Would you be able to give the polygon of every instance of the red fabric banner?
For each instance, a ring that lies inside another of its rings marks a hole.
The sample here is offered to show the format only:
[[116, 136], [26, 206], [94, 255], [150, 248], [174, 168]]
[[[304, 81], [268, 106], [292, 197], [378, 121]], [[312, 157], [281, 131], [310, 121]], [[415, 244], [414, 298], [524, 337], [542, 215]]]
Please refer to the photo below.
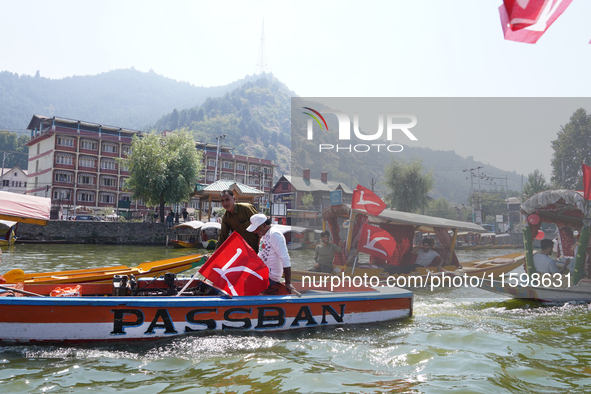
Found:
[[392, 236], [387, 231], [375, 226], [365, 223], [362, 228], [358, 246], [358, 251], [383, 259], [391, 257], [396, 249], [396, 242]]
[[221, 245], [201, 268], [199, 272], [216, 286], [234, 296], [257, 295], [263, 291], [269, 286], [268, 273], [268, 268], [255, 252], [244, 240], [237, 232], [233, 232], [227, 240]]
[[378, 216], [387, 206], [374, 192], [358, 184], [353, 193], [352, 202], [352, 209], [364, 211], [373, 216]]
[[554, 22], [566, 9], [573, 0], [504, 0], [504, 4], [499, 7], [499, 12], [505, 40], [535, 44], [546, 31]]
[[591, 167], [588, 166], [584, 164], [582, 165], [583, 177], [583, 181], [584, 199], [588, 201], [589, 200], [591, 199]]

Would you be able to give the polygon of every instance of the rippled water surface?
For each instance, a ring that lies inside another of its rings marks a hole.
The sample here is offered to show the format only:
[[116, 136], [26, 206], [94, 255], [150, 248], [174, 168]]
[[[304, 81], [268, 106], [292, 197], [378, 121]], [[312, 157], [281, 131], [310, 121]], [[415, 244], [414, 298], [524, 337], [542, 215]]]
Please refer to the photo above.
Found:
[[[0, 346], [0, 392], [41, 392], [54, 393], [77, 392], [165, 393], [195, 392], [212, 393], [306, 393], [310, 392], [333, 393], [353, 392], [458, 393], [580, 393], [589, 392], [591, 387], [591, 320], [587, 304], [547, 305], [519, 300], [510, 300], [472, 288], [434, 289], [415, 290], [414, 316], [407, 320], [368, 325], [318, 329], [276, 334], [200, 334], [187, 337], [150, 342], [65, 346]], [[3, 249], [0, 273], [16, 267], [31, 271], [48, 271], [122, 264], [136, 265], [141, 262], [174, 257], [195, 252], [154, 247], [87, 245], [17, 245], [10, 249]], [[311, 264], [312, 251], [291, 251], [294, 268], [308, 268]], [[503, 252], [460, 252], [460, 260], [470, 260]]]

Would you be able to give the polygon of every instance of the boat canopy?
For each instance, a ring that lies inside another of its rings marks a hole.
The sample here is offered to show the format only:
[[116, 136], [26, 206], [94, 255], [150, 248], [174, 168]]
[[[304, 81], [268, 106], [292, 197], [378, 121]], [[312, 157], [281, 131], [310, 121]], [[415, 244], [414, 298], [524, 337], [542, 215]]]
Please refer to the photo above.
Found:
[[18, 222], [6, 220], [0, 220], [0, 229], [8, 229], [16, 225], [17, 223]]
[[190, 228], [196, 230], [202, 227], [205, 223], [200, 221], [188, 221], [190, 222], [185, 222], [174, 226], [172, 227], [173, 229], [181, 227], [185, 227]]
[[207, 222], [203, 224], [201, 228], [203, 230], [209, 229], [210, 228], [221, 229], [221, 223], [213, 222]]
[[555, 223], [563, 225], [568, 225], [576, 229], [580, 229], [583, 224], [583, 219], [585, 206], [585, 202], [582, 192], [571, 190], [550, 190], [538, 193], [530, 198], [521, 205], [521, 212], [525, 215], [536, 213], [543, 222], [551, 223]]
[[26, 195], [0, 191], [0, 219], [19, 222], [46, 225], [50, 217], [51, 198], [49, 198]]
[[457, 229], [459, 231], [466, 231], [484, 233], [488, 231], [477, 224], [423, 215], [386, 209], [378, 216], [374, 216], [368, 215], [369, 222], [373, 224], [382, 224], [382, 223], [411, 225], [415, 226], [415, 229], [420, 231], [433, 233], [435, 228]]

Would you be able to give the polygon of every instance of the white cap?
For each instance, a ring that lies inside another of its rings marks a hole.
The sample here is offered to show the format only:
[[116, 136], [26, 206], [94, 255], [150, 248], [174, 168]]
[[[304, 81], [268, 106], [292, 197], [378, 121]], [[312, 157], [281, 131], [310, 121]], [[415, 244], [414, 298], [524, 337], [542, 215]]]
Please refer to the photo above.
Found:
[[247, 229], [248, 232], [254, 232], [258, 227], [264, 223], [267, 219], [266, 215], [262, 214], [256, 214], [252, 216], [251, 215], [250, 222], [251, 224]]

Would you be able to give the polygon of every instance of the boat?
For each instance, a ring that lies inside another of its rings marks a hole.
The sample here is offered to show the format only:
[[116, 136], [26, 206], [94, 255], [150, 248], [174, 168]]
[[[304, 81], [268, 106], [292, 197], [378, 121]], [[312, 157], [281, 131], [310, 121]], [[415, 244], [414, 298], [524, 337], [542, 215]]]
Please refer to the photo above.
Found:
[[170, 242], [174, 248], [199, 248], [202, 246], [200, 240], [200, 230], [204, 223], [200, 221], [189, 221], [173, 226], [172, 229], [176, 229], [177, 231], [176, 239], [170, 240]]
[[[181, 279], [170, 277], [157, 280], [139, 280], [132, 295], [128, 288], [117, 287], [117, 281], [110, 284], [72, 284], [67, 288], [44, 284], [25, 284], [22, 289], [4, 285], [0, 294], [0, 343], [25, 343], [82, 342], [138, 340], [152, 340], [215, 331], [239, 331], [264, 333], [274, 331], [299, 330], [317, 327], [380, 322], [412, 316], [413, 296], [411, 291], [393, 287], [342, 287], [330, 291], [326, 288], [298, 288], [291, 294], [278, 289], [276, 295], [238, 296], [231, 297], [218, 288], [198, 280], [189, 285], [186, 278]], [[53, 293], [73, 296], [48, 296]]]
[[201, 229], [201, 244], [204, 249], [211, 250], [215, 250], [217, 243], [218, 238], [219, 240], [219, 233], [221, 229], [221, 223], [215, 222], [205, 222]]
[[490, 232], [481, 234], [475, 233], [467, 233], [466, 232], [458, 234], [458, 245], [456, 245], [456, 250], [477, 250], [500, 249], [507, 249], [521, 247], [516, 245], [510, 244], [510, 234], [499, 234]]
[[[330, 274], [296, 270], [292, 270], [292, 280], [302, 280], [309, 277], [313, 278], [329, 275], [362, 276], [374, 276], [382, 280], [392, 276], [397, 277], [415, 277], [427, 281], [429, 277], [465, 275], [472, 276], [492, 275], [497, 277], [513, 270], [523, 264], [524, 254], [520, 253], [512, 253], [476, 261], [460, 263], [455, 254], [455, 247], [458, 231], [486, 233], [485, 229], [478, 224], [385, 209], [378, 215], [360, 214], [354, 215], [352, 221], [354, 229], [360, 229], [364, 222], [384, 229], [393, 237], [396, 243], [396, 249], [392, 257], [387, 261], [371, 257], [369, 264], [354, 264], [353, 266], [345, 264], [348, 255], [345, 250], [342, 256], [337, 255], [333, 264], [334, 271]], [[411, 253], [414, 244], [420, 244], [422, 237], [434, 237], [438, 242], [438, 246], [432, 249], [438, 252], [443, 260], [441, 271], [434, 267], [420, 267], [410, 273], [390, 275], [386, 269], [388, 265], [401, 266], [412, 264], [414, 257]], [[329, 225], [333, 241], [336, 245], [341, 243], [339, 220], [344, 220], [351, 216], [350, 205], [343, 204], [336, 206], [330, 206], [323, 210], [322, 215]], [[352, 233], [350, 242], [355, 249], [360, 237], [360, 231], [356, 234]]]
[[[546, 302], [591, 301], [591, 280], [585, 273], [589, 268], [587, 249], [589, 242], [590, 229], [587, 223], [591, 217], [590, 210], [591, 206], [585, 198], [583, 193], [578, 191], [561, 189], [544, 191], [533, 196], [521, 205], [521, 213], [524, 218], [524, 242], [526, 250], [526, 272], [521, 274], [511, 274], [507, 277], [496, 280], [483, 279], [480, 288], [492, 292], [505, 295], [514, 298], [523, 298]], [[574, 269], [565, 275], [558, 273], [551, 274], [547, 273], [541, 274], [537, 272], [533, 261], [534, 251], [534, 239], [540, 239], [544, 235], [540, 227], [545, 223], [556, 224], [559, 231], [559, 239], [557, 253], [557, 257], [562, 260], [569, 258], [574, 259], [571, 263]], [[575, 232], [579, 233], [577, 252], [573, 257], [573, 249], [577, 242]]]
[[17, 222], [8, 220], [0, 220], [0, 246], [7, 246], [15, 244], [16, 238], [15, 234], [16, 232]]
[[110, 283], [114, 275], [133, 275], [139, 278], [144, 277], [151, 277], [163, 275], [166, 273], [179, 273], [202, 265], [207, 259], [208, 255], [199, 254], [168, 259], [157, 261], [141, 263], [135, 267], [129, 267], [124, 265], [76, 270], [35, 273], [26, 273], [19, 269], [14, 269], [9, 271], [2, 276], [7, 283], [15, 283], [22, 282], [26, 284], [39, 283], [55, 284], [70, 283]]

